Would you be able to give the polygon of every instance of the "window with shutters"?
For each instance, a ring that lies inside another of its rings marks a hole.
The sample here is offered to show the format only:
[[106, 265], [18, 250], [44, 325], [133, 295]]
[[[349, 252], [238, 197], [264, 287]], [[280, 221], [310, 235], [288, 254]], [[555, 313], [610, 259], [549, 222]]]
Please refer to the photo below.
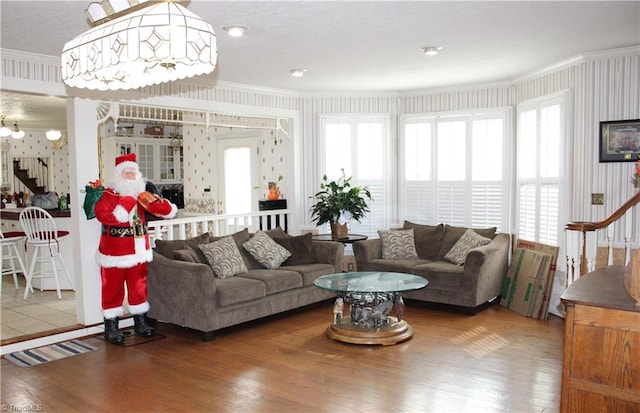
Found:
[[[388, 118], [383, 116], [366, 116], [320, 116], [320, 122], [322, 130], [320, 135], [323, 141], [320, 146], [324, 152], [319, 167], [320, 176], [326, 174], [329, 179], [338, 179], [342, 174], [342, 169], [347, 177], [351, 176], [353, 185], [366, 187], [370, 190], [373, 200], [369, 204], [370, 211], [360, 223], [353, 221], [349, 228], [350, 233], [362, 234], [372, 237], [377, 237], [377, 230], [389, 227], [389, 212], [387, 206], [389, 202], [389, 178], [392, 174], [387, 170], [388, 166], [389, 143]], [[331, 232], [327, 224], [326, 232]]]
[[403, 119], [400, 143], [400, 172], [399, 177], [400, 219], [431, 225], [444, 223], [456, 226], [485, 227], [497, 227], [498, 231], [506, 231], [508, 227], [508, 163], [506, 159], [508, 143], [505, 138], [509, 112], [505, 108], [494, 112], [476, 113], [451, 113], [434, 115], [408, 116]]
[[564, 104], [565, 96], [557, 96], [539, 100], [518, 106], [517, 145], [517, 184], [517, 196], [516, 213], [518, 238], [550, 245], [558, 246], [561, 232], [560, 221], [561, 195], [564, 133], [565, 127]]

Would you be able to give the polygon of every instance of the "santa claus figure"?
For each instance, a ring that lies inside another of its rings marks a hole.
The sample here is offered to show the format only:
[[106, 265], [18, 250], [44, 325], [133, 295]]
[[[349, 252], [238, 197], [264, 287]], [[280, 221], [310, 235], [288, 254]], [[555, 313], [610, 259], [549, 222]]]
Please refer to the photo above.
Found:
[[101, 268], [102, 292], [102, 305], [105, 327], [104, 336], [107, 341], [121, 345], [125, 339], [123, 334], [118, 329], [118, 321], [124, 312], [123, 305], [126, 285], [129, 312], [133, 315], [136, 333], [144, 337], [151, 337], [155, 330], [148, 322], [146, 315], [149, 309], [147, 298], [147, 266], [153, 257], [146, 226], [145, 211], [162, 218], [173, 218], [178, 210], [174, 204], [152, 193], [145, 190], [145, 182], [139, 170], [135, 153], [118, 156], [112, 178], [95, 206], [95, 216], [102, 224], [102, 232], [96, 259]]

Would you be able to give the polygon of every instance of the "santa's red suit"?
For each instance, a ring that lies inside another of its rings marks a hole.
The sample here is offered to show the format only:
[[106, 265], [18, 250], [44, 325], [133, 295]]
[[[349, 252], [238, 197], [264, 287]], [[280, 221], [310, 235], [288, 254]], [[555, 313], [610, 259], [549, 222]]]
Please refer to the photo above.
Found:
[[[171, 202], [144, 191], [133, 195], [122, 195], [109, 186], [95, 205], [95, 216], [102, 224], [102, 232], [96, 259], [101, 268], [102, 288], [102, 308], [105, 319], [115, 319], [123, 315], [123, 303], [125, 295], [125, 281], [127, 287], [129, 311], [132, 315], [143, 314], [149, 310], [147, 299], [147, 264], [153, 257], [145, 220], [145, 210], [154, 215], [163, 218], [172, 218], [177, 213], [177, 207]], [[117, 182], [125, 168], [135, 169], [138, 179], [142, 179], [139, 172], [135, 154], [128, 154], [116, 158], [116, 169], [113, 176]]]

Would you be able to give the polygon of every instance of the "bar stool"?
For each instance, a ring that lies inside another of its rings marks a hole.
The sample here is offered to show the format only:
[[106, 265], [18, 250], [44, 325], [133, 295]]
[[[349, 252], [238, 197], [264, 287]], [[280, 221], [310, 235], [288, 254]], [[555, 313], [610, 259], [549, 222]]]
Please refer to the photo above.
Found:
[[[60, 241], [70, 234], [66, 231], [58, 231], [53, 217], [45, 210], [41, 208], [32, 206], [24, 209], [19, 216], [19, 222], [26, 235], [26, 243], [27, 249], [34, 248], [27, 275], [27, 289], [25, 290], [24, 299], [27, 298], [29, 290], [33, 291], [32, 284], [32, 279], [54, 278], [56, 286], [58, 299], [62, 299], [61, 295], [59, 279], [59, 271], [55, 261], [58, 261], [64, 274], [73, 288], [73, 283], [66, 265], [60, 251]], [[50, 272], [47, 272], [44, 264], [50, 263]], [[37, 272], [36, 270], [36, 264], [39, 264]]]
[[[24, 232], [15, 231], [4, 234], [0, 230], [0, 258], [1, 276], [12, 274], [16, 291], [19, 289], [17, 274], [22, 273], [26, 281], [27, 273], [23, 259], [18, 247], [18, 244], [22, 242], [26, 236]], [[7, 261], [10, 267], [4, 268], [5, 261]], [[2, 281], [0, 278], [0, 292], [2, 287]], [[18, 264], [16, 267], [16, 259]]]

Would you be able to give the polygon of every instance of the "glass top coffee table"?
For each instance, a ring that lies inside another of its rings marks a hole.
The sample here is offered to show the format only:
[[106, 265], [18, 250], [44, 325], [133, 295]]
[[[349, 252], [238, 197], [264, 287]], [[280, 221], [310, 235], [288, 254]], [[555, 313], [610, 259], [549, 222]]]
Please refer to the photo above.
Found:
[[[402, 293], [406, 291], [418, 290], [427, 286], [428, 282], [425, 278], [411, 274], [390, 272], [346, 272], [327, 275], [320, 277], [314, 281], [314, 286], [335, 292], [338, 296], [334, 305], [334, 317], [332, 325], [328, 327], [326, 333], [329, 338], [355, 344], [374, 344], [391, 345], [407, 340], [413, 336], [413, 330], [403, 318], [405, 307], [402, 298]], [[343, 317], [344, 303], [350, 304], [350, 317]], [[395, 310], [396, 317], [390, 316], [391, 310]]]

